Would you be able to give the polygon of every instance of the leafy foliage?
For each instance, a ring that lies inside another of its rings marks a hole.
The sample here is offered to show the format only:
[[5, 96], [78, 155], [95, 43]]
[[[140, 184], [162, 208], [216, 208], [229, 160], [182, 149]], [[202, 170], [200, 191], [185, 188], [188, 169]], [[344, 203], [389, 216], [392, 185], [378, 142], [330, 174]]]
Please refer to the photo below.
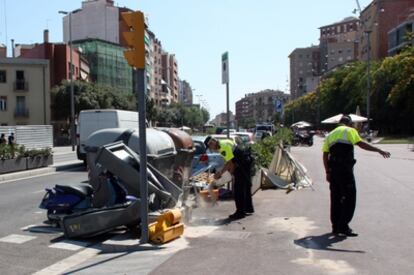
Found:
[[179, 127], [184, 125], [192, 128], [195, 127], [200, 127], [206, 123], [209, 119], [209, 114], [207, 110], [203, 108], [199, 109], [198, 107], [194, 106], [186, 106], [176, 103], [174, 103], [169, 106], [163, 109], [162, 111], [158, 112], [157, 119], [158, 123], [162, 126], [174, 126]]
[[24, 147], [26, 146], [16, 144], [12, 146], [11, 146], [7, 144], [0, 144], [0, 158], [1, 160], [18, 158], [21, 157], [31, 157], [29, 158], [38, 157], [48, 156], [52, 155], [52, 149], [50, 148], [38, 149], [32, 149], [28, 150]]
[[280, 128], [275, 135], [271, 136], [272, 137], [267, 137], [263, 140], [256, 143], [252, 145], [252, 150], [256, 165], [260, 167], [268, 167], [271, 161], [277, 145], [281, 142], [286, 145], [291, 143], [293, 139], [293, 133], [290, 129], [286, 128]]
[[317, 112], [319, 107], [321, 120], [339, 113], [354, 113], [359, 105], [362, 115], [367, 115], [367, 95], [368, 79], [370, 83], [370, 116], [373, 120], [371, 125], [373, 129], [378, 129], [387, 134], [414, 134], [414, 128], [414, 75], [414, 47], [406, 47], [400, 54], [375, 62], [371, 62], [369, 78], [368, 78], [366, 62], [356, 62], [348, 64], [326, 76], [321, 82], [317, 90], [293, 101], [286, 105], [285, 110], [286, 123], [291, 123], [302, 120], [312, 122], [318, 125]]
[[[81, 110], [90, 109], [107, 109], [109, 108], [125, 110], [136, 110], [136, 100], [134, 95], [122, 91], [108, 86], [104, 86], [82, 81], [74, 81], [75, 113], [79, 113]], [[69, 81], [63, 81], [60, 85], [53, 88], [51, 93], [52, 95], [52, 110], [55, 119], [62, 120], [66, 119], [70, 117], [70, 96], [71, 86]]]

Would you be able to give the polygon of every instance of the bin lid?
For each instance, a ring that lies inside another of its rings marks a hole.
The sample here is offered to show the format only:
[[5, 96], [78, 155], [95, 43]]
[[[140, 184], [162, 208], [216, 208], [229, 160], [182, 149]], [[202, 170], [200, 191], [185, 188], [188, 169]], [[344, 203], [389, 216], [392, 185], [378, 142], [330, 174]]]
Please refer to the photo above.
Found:
[[[171, 137], [167, 134], [161, 131], [151, 128], [147, 128], [146, 131], [147, 151], [147, 155], [155, 157], [159, 157], [163, 155], [176, 154], [175, 146], [173, 141]], [[86, 146], [91, 148], [95, 147], [99, 147], [122, 139], [122, 135], [130, 129], [124, 128], [109, 128], [107, 129], [102, 129], [92, 133], [88, 138], [85, 144]], [[139, 133], [138, 129], [132, 129], [133, 131], [131, 135], [127, 139], [127, 146], [131, 148], [135, 152], [139, 154]]]
[[166, 132], [173, 140], [174, 143], [177, 150], [182, 149], [192, 149], [193, 147], [193, 142], [191, 136], [187, 133], [177, 128], [162, 128], [162, 131]]

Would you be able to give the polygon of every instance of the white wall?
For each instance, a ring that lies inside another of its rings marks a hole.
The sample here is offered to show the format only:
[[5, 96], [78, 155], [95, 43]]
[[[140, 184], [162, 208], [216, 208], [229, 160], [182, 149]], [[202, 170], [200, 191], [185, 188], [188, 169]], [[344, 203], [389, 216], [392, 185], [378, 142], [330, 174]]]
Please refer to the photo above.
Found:
[[[80, 11], [72, 14], [72, 39], [73, 41], [91, 38], [96, 38], [119, 44], [119, 12], [118, 7], [106, 6], [106, 0], [102, 0], [100, 1], [84, 2]], [[66, 15], [63, 19], [63, 39], [66, 44], [69, 40], [69, 15]]]

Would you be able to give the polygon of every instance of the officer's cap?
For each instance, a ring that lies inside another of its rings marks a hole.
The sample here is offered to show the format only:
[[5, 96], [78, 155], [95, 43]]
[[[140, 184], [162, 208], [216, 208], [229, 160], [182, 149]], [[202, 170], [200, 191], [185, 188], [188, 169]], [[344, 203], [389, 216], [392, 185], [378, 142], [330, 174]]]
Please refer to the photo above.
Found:
[[339, 123], [343, 124], [348, 125], [352, 124], [352, 118], [348, 115], [343, 115], [339, 122]]

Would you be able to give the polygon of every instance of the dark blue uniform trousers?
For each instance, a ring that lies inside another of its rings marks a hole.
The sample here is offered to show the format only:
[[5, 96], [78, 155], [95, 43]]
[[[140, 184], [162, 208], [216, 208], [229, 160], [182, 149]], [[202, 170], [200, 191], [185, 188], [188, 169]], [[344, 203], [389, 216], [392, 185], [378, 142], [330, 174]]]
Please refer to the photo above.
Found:
[[330, 189], [331, 193], [330, 197], [331, 201], [330, 217], [332, 225], [332, 230], [342, 232], [349, 230], [349, 224], [353, 217], [356, 205], [356, 189], [355, 180], [353, 172], [353, 167], [354, 163], [340, 164], [331, 163], [330, 167], [331, 169]]

